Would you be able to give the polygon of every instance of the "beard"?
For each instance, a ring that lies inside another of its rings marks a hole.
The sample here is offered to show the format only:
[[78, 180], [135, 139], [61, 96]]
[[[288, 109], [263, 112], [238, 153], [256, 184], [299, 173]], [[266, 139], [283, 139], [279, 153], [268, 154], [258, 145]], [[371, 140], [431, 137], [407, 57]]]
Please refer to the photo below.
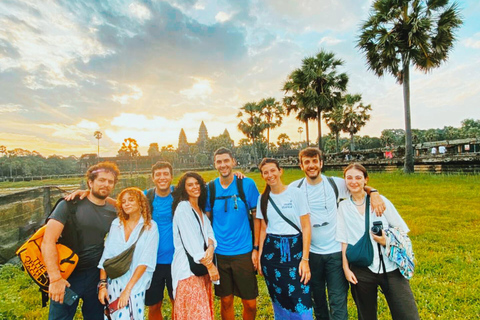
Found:
[[313, 180], [317, 179], [320, 174], [320, 171], [316, 171], [315, 173], [311, 173], [307, 171], [306, 174], [309, 178]]
[[110, 194], [106, 194], [104, 195], [99, 193], [95, 190], [92, 189], [91, 192], [93, 196], [101, 200], [105, 200], [109, 195]]

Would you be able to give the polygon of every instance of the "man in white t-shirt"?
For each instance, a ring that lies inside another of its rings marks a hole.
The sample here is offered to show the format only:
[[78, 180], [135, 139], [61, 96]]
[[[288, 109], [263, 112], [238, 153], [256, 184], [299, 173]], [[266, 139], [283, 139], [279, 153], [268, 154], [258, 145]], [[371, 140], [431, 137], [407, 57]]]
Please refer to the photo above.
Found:
[[[337, 199], [347, 198], [349, 194], [343, 179], [336, 177], [327, 177], [321, 174], [323, 165], [322, 152], [317, 148], [308, 147], [299, 153], [300, 168], [305, 172], [305, 177], [291, 183], [290, 186], [298, 187], [306, 194], [311, 213], [310, 216], [312, 227], [310, 254], [310, 268], [312, 273], [311, 284], [314, 312], [317, 320], [325, 320], [334, 319], [348, 320], [347, 302], [348, 284], [344, 274], [342, 265], [341, 244], [335, 240], [337, 220]], [[386, 207], [377, 190], [365, 186], [367, 193], [371, 193], [371, 203], [376, 212], [383, 212]], [[328, 291], [329, 305], [327, 303], [325, 287]]]

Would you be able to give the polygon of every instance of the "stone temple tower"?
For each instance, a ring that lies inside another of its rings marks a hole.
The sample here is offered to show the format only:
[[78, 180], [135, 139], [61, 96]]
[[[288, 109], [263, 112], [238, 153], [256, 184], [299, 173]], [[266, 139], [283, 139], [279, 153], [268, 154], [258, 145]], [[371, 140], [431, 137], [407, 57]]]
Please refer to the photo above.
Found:
[[200, 151], [204, 151], [205, 145], [208, 139], [208, 132], [206, 127], [203, 121], [202, 121], [199, 129], [199, 133], [198, 138], [196, 143], [198, 146]]
[[179, 135], [178, 151], [181, 152], [188, 152], [189, 148], [188, 141], [187, 143], [187, 138], [183, 128], [182, 128]]

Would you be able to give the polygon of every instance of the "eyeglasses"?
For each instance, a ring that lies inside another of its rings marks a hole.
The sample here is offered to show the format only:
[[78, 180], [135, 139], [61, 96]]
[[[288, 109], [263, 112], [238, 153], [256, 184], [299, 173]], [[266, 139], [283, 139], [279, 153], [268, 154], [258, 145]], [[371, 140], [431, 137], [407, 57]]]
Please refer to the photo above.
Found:
[[314, 223], [313, 228], [317, 228], [321, 227], [326, 226], [330, 223], [328, 222], [324, 222], [321, 224], [315, 224]]

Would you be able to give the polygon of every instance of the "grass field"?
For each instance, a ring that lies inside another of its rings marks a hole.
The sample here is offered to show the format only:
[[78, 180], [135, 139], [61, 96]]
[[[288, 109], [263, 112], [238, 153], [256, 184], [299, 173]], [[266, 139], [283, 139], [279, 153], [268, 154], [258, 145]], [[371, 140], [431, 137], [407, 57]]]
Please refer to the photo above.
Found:
[[[391, 200], [407, 223], [411, 230], [410, 235], [412, 240], [417, 261], [416, 272], [410, 283], [419, 308], [421, 319], [480, 319], [480, 217], [479, 176], [455, 175], [404, 175], [400, 173], [373, 173], [369, 184], [379, 189], [381, 193]], [[7, 265], [0, 268], [0, 319], [46, 319], [47, 309], [41, 309], [39, 293], [28, 277], [16, 267]], [[273, 319], [269, 298], [263, 279], [259, 278], [260, 296], [258, 300], [258, 319]], [[391, 319], [384, 297], [379, 293], [379, 319]], [[287, 170], [284, 175], [284, 182], [288, 183], [303, 176], [300, 170]], [[258, 173], [249, 174], [257, 183], [259, 190], [263, 190], [265, 184]], [[350, 319], [356, 319], [355, 305], [349, 296], [349, 309]], [[216, 176], [216, 172], [206, 172], [201, 174], [208, 180]], [[241, 318], [240, 302], [236, 300], [236, 309], [237, 319]], [[216, 318], [219, 319], [219, 301], [216, 299]], [[327, 174], [340, 176], [341, 172], [328, 172]], [[167, 314], [170, 307], [167, 302]], [[78, 314], [76, 319], [82, 319]], [[165, 319], [171, 319], [168, 314]]]

